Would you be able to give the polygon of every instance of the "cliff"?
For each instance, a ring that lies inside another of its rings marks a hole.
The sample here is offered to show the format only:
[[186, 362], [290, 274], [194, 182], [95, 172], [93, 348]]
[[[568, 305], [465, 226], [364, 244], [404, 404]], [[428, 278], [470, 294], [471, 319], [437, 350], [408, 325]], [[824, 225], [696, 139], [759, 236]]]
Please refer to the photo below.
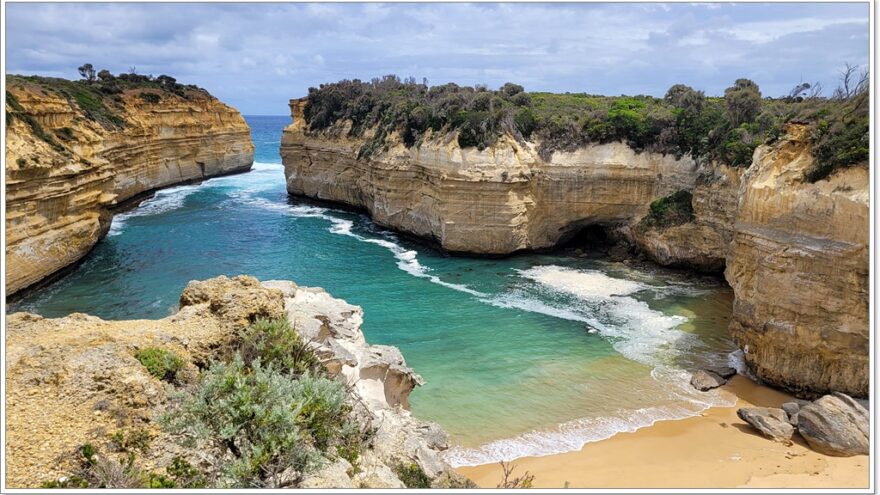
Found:
[[[622, 143], [589, 145], [570, 152], [554, 152], [546, 162], [539, 157], [535, 145], [505, 136], [483, 150], [459, 147], [453, 133], [427, 137], [410, 149], [392, 138], [393, 145], [365, 159], [357, 156], [369, 135], [356, 139], [348, 138], [348, 122], [340, 122], [321, 132], [307, 131], [303, 116], [304, 100], [291, 100], [293, 123], [284, 130], [281, 149], [289, 193], [366, 208], [378, 224], [429, 239], [450, 251], [496, 255], [555, 246], [586, 226], [595, 224], [615, 230], [660, 264], [724, 272], [736, 295], [731, 330], [753, 372], [764, 381], [810, 398], [836, 390], [864, 398], [868, 392], [868, 173], [866, 167], [847, 167], [812, 185], [803, 178], [814, 163], [805, 125], [788, 125], [781, 141], [757, 147], [750, 168], [735, 168], [714, 164], [697, 165], [692, 159], [635, 151]], [[645, 223], [651, 202], [680, 190], [692, 191], [692, 220], [663, 227]]]
[[[176, 473], [172, 459], [182, 456], [210, 480], [217, 463], [227, 462], [207, 445], [188, 446], [174, 433], [160, 427], [158, 419], [178, 395], [204, 381], [198, 377], [211, 361], [228, 359], [230, 352], [239, 348], [241, 331], [258, 317], [275, 318], [286, 315], [304, 341], [322, 361], [329, 375], [349, 385], [347, 401], [372, 433], [370, 443], [358, 454], [356, 468], [339, 455], [323, 460], [317, 468], [301, 477], [295, 486], [317, 488], [403, 488], [403, 483], [395, 473], [400, 463], [412, 463], [438, 487], [467, 483], [443, 462], [437, 453], [448, 447], [446, 433], [435, 424], [418, 420], [408, 411], [407, 396], [422, 381], [394, 347], [369, 345], [361, 332], [362, 310], [330, 295], [321, 289], [300, 287], [289, 281], [260, 282], [248, 276], [191, 282], [182, 294], [180, 312], [161, 320], [107, 321], [80, 313], [57, 319], [45, 319], [29, 313], [14, 313], [7, 318], [7, 445], [7, 485], [13, 487], [38, 487], [43, 483], [65, 477], [78, 468], [76, 452], [86, 443], [99, 452], [117, 451], [134, 432], [143, 432], [138, 443], [136, 465], [139, 472]], [[176, 381], [170, 384], [157, 378], [137, 357], [140, 350], [157, 347], [172, 352], [183, 361]]]
[[377, 224], [430, 239], [448, 251], [485, 254], [506, 254], [522, 250], [550, 248], [576, 234], [582, 227], [593, 224], [612, 225], [625, 224], [645, 213], [650, 202], [680, 189], [692, 189], [697, 176], [695, 161], [661, 154], [636, 153], [623, 143], [598, 144], [570, 152], [556, 152], [548, 163], [539, 158], [536, 146], [503, 135], [496, 144], [483, 150], [459, 147], [454, 133], [426, 137], [421, 145], [407, 148], [397, 139], [394, 145], [369, 159], [357, 159], [364, 138], [349, 139], [347, 122], [320, 133], [307, 132], [302, 114], [303, 100], [292, 100], [293, 123], [285, 129], [280, 149], [289, 193], [366, 208]]
[[734, 338], [744, 350], [746, 363], [765, 381], [811, 398], [835, 390], [860, 397], [867, 397], [869, 386], [869, 332], [868, 309], [869, 251], [869, 174], [868, 168], [854, 167], [839, 170], [824, 180], [812, 184], [803, 180], [804, 172], [814, 163], [804, 126], [789, 125], [786, 139], [772, 146], [759, 147], [739, 189], [739, 200], [725, 274], [736, 295], [730, 329]]
[[78, 90], [71, 81], [9, 76], [7, 80], [6, 185], [6, 290], [9, 295], [34, 284], [77, 261], [88, 252], [109, 228], [113, 208], [128, 200], [167, 186], [250, 169], [253, 161], [253, 147], [248, 126], [237, 111], [198, 89], [175, 93], [150, 89], [126, 89], [103, 102], [92, 92], [69, 93]]

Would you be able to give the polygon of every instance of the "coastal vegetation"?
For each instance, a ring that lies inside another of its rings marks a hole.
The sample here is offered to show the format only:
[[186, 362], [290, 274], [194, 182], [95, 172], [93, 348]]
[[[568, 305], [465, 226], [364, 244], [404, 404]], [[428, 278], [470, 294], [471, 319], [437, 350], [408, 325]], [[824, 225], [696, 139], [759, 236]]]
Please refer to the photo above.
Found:
[[[77, 69], [82, 77], [78, 80], [69, 80], [61, 78], [37, 76], [6, 75], [7, 86], [31, 87], [47, 95], [52, 94], [60, 95], [69, 101], [71, 108], [78, 107], [87, 119], [94, 121], [109, 130], [124, 128], [127, 124], [125, 118], [123, 94], [130, 91], [136, 91], [145, 104], [155, 104], [160, 102], [162, 98], [175, 97], [189, 100], [198, 95], [208, 95], [207, 91], [194, 85], [184, 85], [177, 82], [175, 78], [167, 75], [157, 76], [138, 74], [135, 68], [131, 68], [129, 72], [116, 75], [105, 69], [96, 72], [91, 64], [85, 64]], [[7, 125], [13, 117], [20, 119], [28, 124], [38, 136], [54, 147], [52, 136], [43, 131], [39, 124], [27, 115], [16, 99], [7, 90], [6, 97], [12, 112], [7, 113]]]
[[396, 132], [406, 147], [414, 145], [431, 133], [456, 131], [459, 146], [483, 149], [494, 144], [503, 134], [538, 143], [540, 155], [547, 161], [554, 151], [570, 151], [589, 144], [622, 141], [638, 151], [650, 151], [737, 166], [749, 166], [755, 147], [779, 139], [785, 122], [798, 121], [809, 124], [817, 165], [805, 177], [811, 181], [821, 180], [837, 168], [865, 164], [868, 157], [868, 74], [848, 65], [841, 77], [840, 87], [829, 97], [821, 97], [821, 84], [799, 83], [787, 96], [766, 97], [752, 80], [738, 79], [717, 98], [682, 84], [671, 86], [662, 99], [650, 96], [604, 96], [581, 93], [526, 92], [522, 86], [508, 82], [496, 91], [480, 85], [469, 87], [452, 83], [429, 87], [426, 80], [404, 79], [391, 75], [365, 82], [355, 79], [310, 88], [304, 115], [310, 131], [322, 131], [342, 122], [350, 122], [349, 136], [363, 136], [369, 129], [373, 132], [358, 154], [364, 159], [388, 146], [388, 137]]
[[[139, 454], [146, 454], [153, 436], [145, 429], [120, 430], [108, 435], [103, 445], [85, 443], [73, 455], [75, 468], [69, 476], [44, 482], [43, 488], [105, 488], [294, 487], [307, 475], [335, 458], [343, 458], [357, 471], [360, 452], [366, 447], [373, 432], [358, 413], [345, 385], [327, 374], [319, 359], [285, 318], [258, 320], [240, 333], [234, 354], [230, 360], [215, 360], [191, 383], [179, 383], [173, 379], [184, 366], [184, 360], [169, 350], [151, 347], [138, 351], [135, 356], [154, 378], [169, 382], [172, 400], [159, 422], [163, 432], [185, 449], [198, 449], [209, 466], [200, 467], [177, 455], [163, 471], [144, 470], [137, 461]], [[408, 480], [418, 476], [407, 470]]]
[[653, 227], [664, 228], [676, 225], [687, 223], [694, 219], [694, 212], [692, 204], [692, 192], [684, 190], [680, 190], [669, 195], [654, 201], [650, 204], [649, 213], [641, 221], [641, 225], [645, 227]]

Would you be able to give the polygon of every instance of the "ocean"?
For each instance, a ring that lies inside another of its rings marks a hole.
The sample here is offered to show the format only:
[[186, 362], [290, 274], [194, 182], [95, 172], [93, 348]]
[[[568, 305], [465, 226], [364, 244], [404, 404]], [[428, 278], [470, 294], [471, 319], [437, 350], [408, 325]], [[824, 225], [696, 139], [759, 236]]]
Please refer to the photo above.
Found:
[[690, 369], [738, 362], [727, 329], [733, 292], [717, 277], [559, 254], [523, 254], [500, 259], [453, 257], [375, 226], [366, 215], [288, 198], [279, 153], [281, 131], [290, 121], [288, 116], [249, 116], [256, 151], [253, 171], [163, 190], [137, 208], [115, 216], [110, 232], [74, 271], [59, 280], [14, 302], [8, 311], [28, 311], [55, 318], [79, 311], [109, 319], [162, 318], [174, 312], [180, 292], [190, 280], [245, 273], [263, 279], [289, 279], [306, 286], [319, 286], [365, 310], [364, 332], [369, 342], [397, 346], [426, 383], [411, 394], [414, 415], [440, 423], [450, 434], [453, 446], [446, 454], [451, 465], [462, 466], [577, 450], [585, 443], [649, 425], [657, 420], [690, 417], [713, 405], [733, 405], [734, 398], [723, 391], [697, 392], [688, 385]]

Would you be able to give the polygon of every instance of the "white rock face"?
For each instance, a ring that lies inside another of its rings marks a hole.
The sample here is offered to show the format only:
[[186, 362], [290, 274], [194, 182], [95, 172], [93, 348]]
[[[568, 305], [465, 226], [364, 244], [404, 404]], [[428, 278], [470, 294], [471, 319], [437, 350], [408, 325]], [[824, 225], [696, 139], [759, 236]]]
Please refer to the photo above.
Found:
[[[320, 288], [299, 287], [288, 281], [263, 281], [263, 287], [281, 290], [284, 297], [284, 307], [290, 321], [304, 339], [311, 342], [317, 354], [329, 364], [328, 369], [345, 380], [364, 406], [376, 430], [372, 443], [374, 447], [363, 456], [359, 473], [353, 474], [351, 486], [364, 486], [372, 488], [405, 488], [393, 469], [400, 464], [417, 464], [436, 486], [462, 486], [467, 482], [440, 458], [440, 452], [449, 448], [447, 434], [438, 424], [414, 418], [409, 409], [408, 396], [413, 389], [422, 383], [422, 378], [408, 367], [397, 347], [368, 344], [361, 330], [363, 312], [361, 308], [335, 298]], [[343, 470], [339, 465], [332, 465], [308, 478], [308, 486], [315, 488], [332, 486]]]

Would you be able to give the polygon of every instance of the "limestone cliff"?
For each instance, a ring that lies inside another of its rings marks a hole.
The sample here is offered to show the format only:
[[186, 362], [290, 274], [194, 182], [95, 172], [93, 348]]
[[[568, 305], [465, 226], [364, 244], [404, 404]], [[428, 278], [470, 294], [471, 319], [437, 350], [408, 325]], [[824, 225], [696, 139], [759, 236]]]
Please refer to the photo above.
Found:
[[109, 228], [112, 209], [126, 200], [166, 186], [249, 169], [253, 161], [253, 147], [248, 126], [238, 112], [202, 91], [188, 91], [184, 97], [167, 92], [153, 92], [154, 97], [145, 99], [143, 90], [128, 90], [116, 95], [117, 125], [100, 124], [75, 100], [48, 85], [22, 78], [7, 78], [6, 177], [6, 289], [8, 295], [34, 284], [75, 262], [87, 253]]
[[837, 171], [827, 179], [812, 184], [803, 180], [804, 172], [814, 163], [804, 126], [790, 125], [785, 139], [775, 145], [759, 147], [740, 187], [733, 237], [729, 246], [725, 276], [736, 293], [730, 331], [743, 350], [747, 364], [765, 381], [807, 396], [817, 396], [833, 390], [865, 398], [869, 389], [869, 332], [868, 309], [869, 253], [869, 175], [867, 168], [853, 167]]
[[[430, 239], [449, 251], [501, 254], [551, 247], [591, 223], [616, 228], [660, 264], [724, 272], [736, 295], [731, 331], [743, 350], [748, 365], [762, 380], [808, 397], [838, 390], [861, 398], [868, 394], [868, 171], [863, 166], [836, 171], [829, 178], [810, 185], [803, 177], [814, 162], [804, 125], [787, 125], [787, 135], [773, 145], [759, 146], [749, 169], [712, 164], [697, 165], [690, 159], [635, 152], [621, 142], [587, 146], [570, 153], [555, 152], [548, 162], [538, 157], [533, 144], [502, 135], [495, 146], [483, 150], [459, 148], [453, 135], [430, 136], [409, 149], [398, 143], [367, 158], [357, 157], [366, 138], [350, 139], [345, 122], [318, 133], [308, 131], [303, 118], [304, 100], [291, 100], [293, 123], [284, 130], [281, 149], [289, 193], [365, 207], [379, 224]], [[650, 202], [678, 190], [692, 191], [693, 221], [662, 228], [643, 227]]]
[[[257, 317], [277, 318], [285, 314], [325, 365], [329, 374], [349, 384], [350, 402], [364, 405], [358, 412], [373, 430], [371, 443], [360, 454], [356, 470], [343, 458], [328, 459], [296, 484], [303, 488], [404, 488], [394, 469], [400, 462], [416, 464], [438, 486], [467, 485], [438, 455], [448, 447], [446, 434], [438, 425], [417, 419], [408, 411], [407, 396], [421, 380], [394, 347], [368, 345], [361, 331], [362, 309], [332, 297], [322, 289], [299, 287], [288, 281], [261, 282], [247, 276], [191, 282], [182, 294], [180, 312], [160, 320], [106, 321], [80, 313], [57, 319], [46, 319], [26, 312], [8, 315], [6, 349], [7, 487], [32, 488], [70, 473], [78, 466], [77, 448], [87, 443], [98, 449], [107, 449], [118, 431], [146, 430], [150, 439], [137, 454], [139, 470], [162, 473], [180, 455], [211, 475], [213, 452], [205, 446], [189, 447], [156, 423], [174, 395], [198, 382], [196, 376], [210, 361], [227, 357], [237, 344], [239, 332]], [[184, 380], [173, 386], [151, 375], [135, 356], [139, 349], [158, 346], [182, 357]]]
[[369, 159], [357, 159], [364, 140], [347, 138], [347, 123], [322, 133], [308, 133], [302, 115], [303, 101], [292, 100], [293, 123], [284, 130], [281, 149], [289, 193], [338, 202], [368, 209], [375, 223], [430, 239], [448, 251], [487, 254], [506, 254], [522, 250], [551, 248], [589, 224], [618, 225], [643, 215], [651, 201], [681, 189], [693, 189], [698, 170], [693, 159], [648, 153], [637, 153], [621, 142], [596, 145], [566, 153], [557, 151], [548, 163], [539, 158], [535, 145], [504, 136], [490, 149], [459, 148], [454, 133], [427, 137], [419, 146], [408, 148], [399, 142]]

